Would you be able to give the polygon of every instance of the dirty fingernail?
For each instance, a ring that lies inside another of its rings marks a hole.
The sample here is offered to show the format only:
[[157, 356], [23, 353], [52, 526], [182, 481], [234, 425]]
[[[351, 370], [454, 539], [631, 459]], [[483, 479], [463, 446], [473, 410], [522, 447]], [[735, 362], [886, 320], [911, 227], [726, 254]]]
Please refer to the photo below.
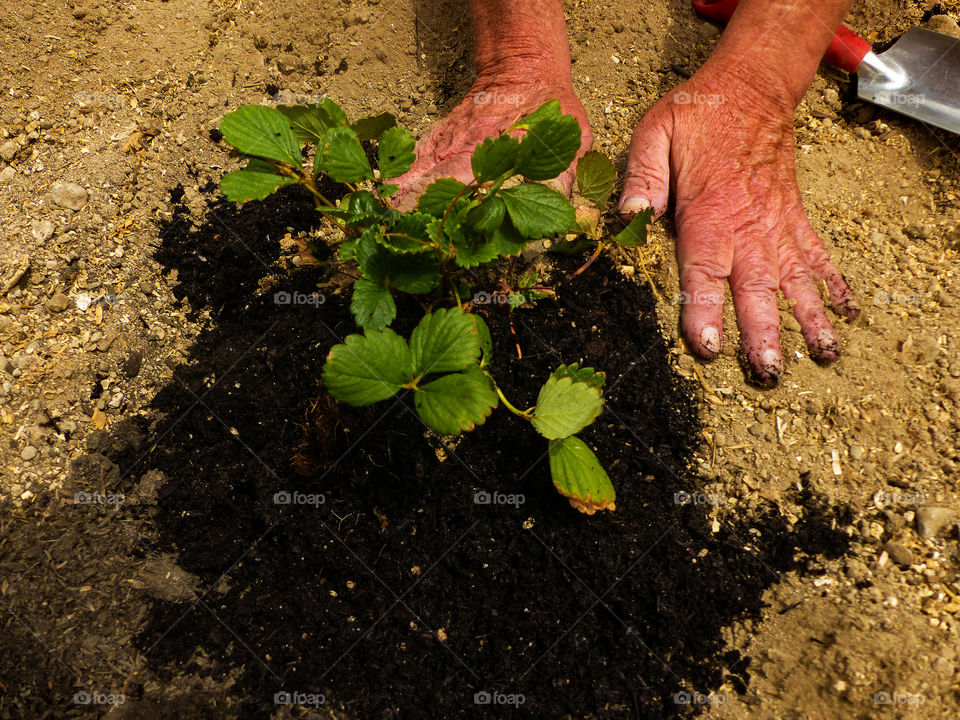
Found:
[[647, 199], [637, 196], [624, 198], [620, 204], [620, 212], [624, 215], [634, 215], [650, 207], [651, 205]]
[[762, 369], [774, 378], [778, 378], [782, 372], [782, 358], [779, 352], [772, 348], [768, 348], [762, 352], [760, 358]]
[[715, 355], [720, 352], [720, 337], [717, 328], [710, 326], [706, 326], [702, 328], [700, 335], [700, 342], [703, 348]]
[[818, 345], [821, 350], [836, 350], [839, 346], [839, 340], [833, 332], [827, 329], [822, 329], [818, 334]]

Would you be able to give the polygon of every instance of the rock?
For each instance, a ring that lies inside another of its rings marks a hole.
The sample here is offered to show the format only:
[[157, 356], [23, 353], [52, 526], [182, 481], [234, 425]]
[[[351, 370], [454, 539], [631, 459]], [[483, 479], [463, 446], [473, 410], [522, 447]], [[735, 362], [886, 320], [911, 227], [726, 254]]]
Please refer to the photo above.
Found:
[[839, 94], [837, 90], [833, 88], [828, 88], [823, 91], [823, 98], [826, 103], [832, 106], [836, 106], [840, 101]]
[[939, 507], [928, 506], [919, 508], [916, 513], [917, 526], [920, 537], [927, 539], [935, 537], [954, 517], [954, 509]]
[[9, 183], [13, 181], [16, 175], [16, 170], [12, 167], [9, 166], [0, 171], [0, 183]]
[[67, 295], [58, 292], [51, 297], [47, 302], [45, 306], [49, 312], [54, 313], [64, 312], [70, 305], [70, 300]]
[[13, 140], [9, 140], [1, 145], [0, 146], [0, 159], [1, 159], [9, 163], [16, 157], [20, 149], [19, 144]]
[[859, 461], [863, 459], [865, 452], [863, 447], [858, 445], [852, 445], [849, 450], [850, 458], [855, 461]]
[[939, 656], [933, 665], [934, 671], [940, 675], [948, 678], [952, 676], [955, 670], [954, 665], [946, 656]]
[[33, 459], [37, 456], [38, 452], [37, 448], [29, 445], [23, 449], [21, 453], [21, 457], [24, 461], [28, 461]]
[[15, 367], [9, 359], [4, 356], [0, 355], [0, 372], [11, 374], [14, 371]]
[[758, 438], [763, 438], [764, 434], [764, 430], [763, 426], [758, 423], [754, 423], [748, 428], [748, 432]]
[[40, 242], [44, 242], [50, 239], [54, 233], [54, 226], [52, 222], [48, 220], [42, 220], [44, 221], [34, 222], [32, 226], [31, 232], [34, 238]]
[[949, 15], [934, 15], [927, 21], [927, 27], [932, 30], [955, 37], [960, 38], [960, 24]]
[[940, 407], [935, 403], [926, 403], [923, 409], [925, 417], [932, 423], [936, 423], [940, 418]]
[[901, 544], [890, 541], [881, 546], [881, 550], [886, 551], [891, 559], [899, 566], [903, 568], [909, 567], [913, 562], [913, 557], [912, 553], [908, 548]]
[[88, 200], [88, 192], [82, 187], [74, 183], [65, 183], [59, 182], [54, 184], [51, 190], [51, 197], [55, 204], [61, 207], [76, 211], [81, 210]]

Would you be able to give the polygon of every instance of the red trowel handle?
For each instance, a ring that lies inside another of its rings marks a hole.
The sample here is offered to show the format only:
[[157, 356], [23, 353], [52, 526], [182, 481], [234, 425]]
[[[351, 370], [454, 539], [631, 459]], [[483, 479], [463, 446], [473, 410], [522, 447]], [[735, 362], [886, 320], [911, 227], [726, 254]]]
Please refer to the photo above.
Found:
[[[851, 73], [856, 72], [866, 54], [872, 50], [872, 46], [846, 27], [841, 25], [834, 36], [824, 56], [825, 62]], [[729, 22], [739, 4], [739, 0], [694, 0], [693, 4], [697, 13], [706, 18], [723, 23]]]

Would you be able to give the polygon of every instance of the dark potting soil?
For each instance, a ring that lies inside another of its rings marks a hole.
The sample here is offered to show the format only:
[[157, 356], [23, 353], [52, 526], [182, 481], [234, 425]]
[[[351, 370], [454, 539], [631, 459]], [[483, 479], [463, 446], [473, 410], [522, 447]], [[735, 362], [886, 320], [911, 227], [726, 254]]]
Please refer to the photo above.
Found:
[[[691, 391], [671, 372], [650, 289], [626, 280], [603, 260], [559, 288], [558, 300], [512, 314], [493, 306], [485, 314], [494, 336], [494, 374], [515, 406], [529, 406], [552, 369], [562, 362], [591, 365], [607, 373], [606, 412], [581, 436], [594, 448], [617, 488], [617, 511], [588, 517], [575, 512], [551, 486], [544, 439], [502, 408], [456, 443], [426, 432], [406, 394], [362, 410], [337, 405], [324, 396], [317, 378], [329, 348], [354, 329], [345, 295], [327, 294], [322, 304], [277, 304], [274, 292], [311, 294], [322, 276], [318, 268], [301, 268], [262, 293], [259, 282], [276, 271], [281, 227], [308, 228], [317, 221], [308, 201], [290, 192], [262, 204], [212, 207], [209, 223], [193, 233], [179, 216], [164, 229], [157, 258], [181, 280], [176, 291], [196, 309], [209, 307], [211, 323], [152, 406], [162, 416], [149, 439], [152, 453], [115, 458], [127, 483], [153, 468], [167, 476], [151, 514], [157, 535], [144, 552], [175, 552], [180, 567], [200, 578], [200, 602], [157, 601], [138, 643], [157, 673], [223, 676], [238, 667], [243, 718], [268, 718], [286, 698], [341, 708], [355, 718], [471, 718], [500, 713], [539, 718], [655, 718], [685, 716], [700, 709], [679, 691], [709, 693], [725, 682], [742, 692], [749, 681], [750, 659], [724, 649], [720, 628], [759, 610], [763, 590], [794, 565], [795, 547], [810, 555], [843, 553], [845, 541], [829, 527], [835, 511], [805, 497], [805, 518], [791, 530], [776, 513], [711, 533], [708, 504], [677, 504], [675, 494], [699, 490], [687, 466], [700, 433]], [[421, 315], [415, 304], [397, 330], [406, 333]], [[583, 262], [577, 258], [557, 261], [566, 272]], [[762, 533], [744, 542], [751, 526]]]

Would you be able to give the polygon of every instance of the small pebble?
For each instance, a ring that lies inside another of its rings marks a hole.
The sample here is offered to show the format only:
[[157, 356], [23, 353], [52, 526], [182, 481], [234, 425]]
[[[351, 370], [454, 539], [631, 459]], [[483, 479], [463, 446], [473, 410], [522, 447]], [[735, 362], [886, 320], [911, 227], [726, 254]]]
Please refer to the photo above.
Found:
[[913, 562], [913, 557], [912, 553], [908, 548], [901, 544], [892, 541], [886, 543], [882, 546], [882, 550], [886, 551], [891, 559], [899, 566], [903, 568], [909, 567]]
[[13, 140], [9, 140], [1, 145], [0, 146], [0, 159], [1, 159], [9, 163], [15, 158], [20, 149], [19, 144]]
[[954, 511], [948, 508], [928, 506], [919, 508], [916, 513], [918, 531], [921, 538], [928, 539], [935, 537], [954, 517]]
[[21, 457], [24, 461], [28, 461], [33, 459], [37, 456], [38, 452], [37, 448], [29, 445], [23, 449], [21, 453]]
[[55, 204], [62, 207], [76, 211], [82, 210], [88, 199], [88, 192], [82, 187], [74, 183], [65, 183], [59, 182], [54, 184], [51, 190], [51, 197]]
[[9, 166], [0, 171], [0, 183], [7, 183], [12, 182], [16, 175], [16, 171], [13, 167]]
[[927, 21], [927, 27], [932, 30], [954, 37], [960, 38], [960, 25], [955, 19], [948, 15], [934, 15]]
[[67, 295], [58, 292], [51, 297], [46, 303], [46, 307], [49, 312], [54, 313], [64, 312], [70, 305], [70, 300]]
[[32, 224], [31, 233], [36, 240], [40, 242], [44, 242], [50, 239], [54, 233], [54, 226], [52, 222], [48, 220], [43, 220]]

